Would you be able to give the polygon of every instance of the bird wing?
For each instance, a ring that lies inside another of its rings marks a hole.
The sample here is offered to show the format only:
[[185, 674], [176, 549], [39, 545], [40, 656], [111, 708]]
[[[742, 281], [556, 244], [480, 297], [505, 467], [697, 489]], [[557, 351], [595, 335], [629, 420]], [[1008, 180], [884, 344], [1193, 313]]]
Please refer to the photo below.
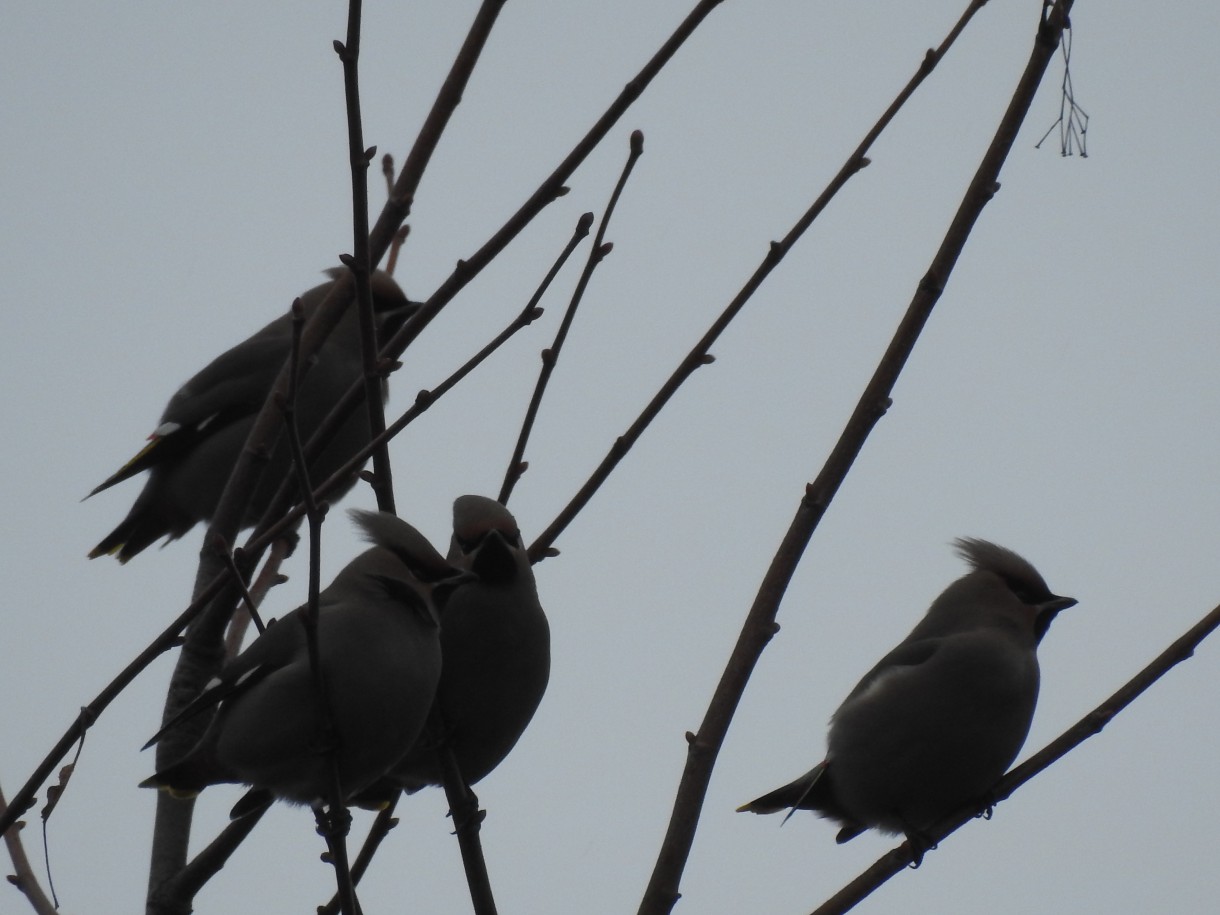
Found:
[[284, 319], [277, 319], [252, 337], [222, 354], [182, 386], [169, 401], [157, 429], [149, 436], [148, 443], [132, 458], [88, 494], [87, 498], [135, 475], [194, 448], [198, 441], [242, 418], [254, 414], [260, 409], [289, 352], [285, 328], [277, 327]]
[[204, 711], [243, 693], [272, 672], [289, 664], [305, 644], [305, 633], [297, 609], [280, 621], [272, 623], [246, 650], [224, 666], [218, 675], [208, 682], [197, 697], [162, 726], [146, 743], [142, 749], [152, 746], [174, 728]]
[[939, 638], [930, 638], [899, 644], [880, 660], [859, 682], [845, 700], [844, 704], [880, 687], [882, 683], [895, 676], [902, 676], [929, 662], [939, 649], [943, 640]]

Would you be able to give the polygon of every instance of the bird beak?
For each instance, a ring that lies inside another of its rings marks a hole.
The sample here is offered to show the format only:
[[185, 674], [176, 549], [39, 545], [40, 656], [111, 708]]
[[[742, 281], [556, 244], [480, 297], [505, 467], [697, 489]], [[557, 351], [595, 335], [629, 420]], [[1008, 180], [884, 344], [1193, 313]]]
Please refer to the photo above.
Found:
[[1079, 602], [1075, 599], [1070, 597], [1065, 597], [1053, 596], [1051, 600], [1043, 603], [1039, 607], [1039, 614], [1050, 612], [1051, 613], [1056, 613], [1074, 606]]
[[1075, 598], [1055, 596], [1052, 595], [1052, 599], [1039, 604], [1035, 618], [1035, 631], [1036, 639], [1039, 643], [1048, 630], [1051, 624], [1060, 611], [1075, 606], [1078, 602]]

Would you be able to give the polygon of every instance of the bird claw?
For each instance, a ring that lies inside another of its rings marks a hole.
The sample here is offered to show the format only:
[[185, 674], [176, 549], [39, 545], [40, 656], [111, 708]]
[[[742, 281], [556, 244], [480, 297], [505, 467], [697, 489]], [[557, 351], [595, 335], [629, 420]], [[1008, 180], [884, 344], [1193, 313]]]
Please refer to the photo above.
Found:
[[314, 809], [318, 835], [328, 839], [344, 837], [349, 834], [352, 821], [351, 813], [345, 805], [335, 808], [329, 805], [318, 805]]
[[906, 835], [906, 843], [911, 860], [908, 865], [911, 869], [918, 869], [921, 865], [926, 852], [936, 850], [938, 846], [928, 835], [914, 831], [908, 831]]

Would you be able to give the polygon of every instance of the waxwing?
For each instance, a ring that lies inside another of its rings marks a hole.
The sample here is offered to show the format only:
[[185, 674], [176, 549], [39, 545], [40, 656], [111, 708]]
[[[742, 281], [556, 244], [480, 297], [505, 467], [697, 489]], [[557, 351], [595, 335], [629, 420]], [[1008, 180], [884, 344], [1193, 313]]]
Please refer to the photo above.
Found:
[[[150, 475], [126, 518], [87, 555], [91, 558], [113, 553], [123, 563], [160, 538], [177, 539], [199, 522], [210, 520], [254, 422], [291, 351], [292, 317], [286, 313], [214, 360], [174, 393], [147, 445], [136, 456], [91, 492], [89, 497], [147, 469]], [[302, 442], [306, 442], [345, 391], [360, 378], [363, 370], [358, 311], [353, 304], [323, 345], [298, 394], [297, 415]], [[370, 441], [366, 409], [356, 408], [310, 467], [312, 480], [321, 482]], [[379, 338], [385, 340], [415, 308], [388, 274], [377, 270], [372, 278], [373, 303], [379, 319]], [[255, 524], [290, 471], [289, 444], [281, 435], [249, 504], [244, 526]], [[307, 291], [300, 297], [307, 321], [346, 268], [328, 270], [334, 279]], [[329, 496], [335, 501], [354, 485], [354, 480]]]
[[454, 528], [449, 563], [472, 574], [473, 579], [457, 585], [449, 595], [441, 617], [441, 645], [443, 668], [435, 702], [443, 734], [425, 733], [403, 761], [390, 770], [388, 781], [411, 792], [444, 782], [436, 751], [438, 739], [449, 745], [467, 784], [476, 784], [506, 757], [530, 722], [546, 690], [550, 665], [550, 637], [547, 619], [538, 598], [531, 566], [514, 517], [502, 505], [490, 498], [466, 494], [454, 502]]
[[[345, 798], [381, 776], [415, 743], [433, 702], [441, 668], [437, 605], [443, 604], [445, 591], [470, 576], [446, 562], [411, 525], [389, 514], [352, 511], [354, 519], [374, 546], [355, 558], [319, 596], [318, 646], [335, 740], [339, 777]], [[210, 784], [243, 783], [290, 802], [315, 804], [330, 801], [331, 767], [318, 708], [315, 676], [308, 657], [304, 606], [275, 623], [221, 671], [197, 699], [149, 741], [150, 745], [183, 720], [220, 703], [216, 714], [200, 741], [183, 759], [159, 771], [141, 785], [165, 789], [176, 796], [192, 796]]]
[[756, 814], [808, 808], [841, 824], [837, 842], [846, 842], [868, 828], [920, 840], [926, 831], [967, 803], [981, 801], [1019, 753], [1031, 725], [1039, 688], [1038, 644], [1058, 612], [1076, 604], [1074, 599], [1054, 595], [1032, 565], [1012, 551], [980, 539], [964, 538], [955, 541], [957, 552], [973, 569], [944, 590], [911, 633], [864, 676], [831, 718], [826, 758], [802, 777], [739, 808]]

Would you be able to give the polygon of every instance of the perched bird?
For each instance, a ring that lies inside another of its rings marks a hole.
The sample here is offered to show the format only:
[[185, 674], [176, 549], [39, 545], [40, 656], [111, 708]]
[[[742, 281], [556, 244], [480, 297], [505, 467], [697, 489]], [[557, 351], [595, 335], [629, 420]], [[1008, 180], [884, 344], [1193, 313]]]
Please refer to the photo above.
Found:
[[446, 562], [412, 526], [390, 514], [352, 511], [354, 519], [374, 546], [351, 561], [319, 596], [318, 649], [334, 740], [328, 748], [318, 704], [317, 684], [307, 648], [304, 606], [272, 625], [241, 654], [228, 663], [193, 703], [149, 741], [151, 745], [183, 720], [220, 703], [214, 718], [197, 745], [183, 758], [143, 782], [141, 786], [162, 788], [177, 796], [191, 796], [213, 783], [243, 783], [290, 802], [312, 804], [329, 801], [331, 780], [330, 750], [334, 752], [345, 799], [381, 776], [415, 743], [433, 702], [442, 664], [436, 606], [443, 604], [445, 592], [470, 576]]
[[[254, 422], [291, 352], [292, 317], [286, 313], [211, 362], [174, 393], [146, 447], [86, 497], [92, 496], [147, 469], [149, 476], [126, 518], [87, 555], [91, 558], [113, 553], [124, 563], [161, 537], [177, 539], [199, 522], [210, 520]], [[297, 419], [303, 443], [310, 437], [346, 390], [360, 378], [363, 369], [358, 310], [352, 305], [326, 341], [298, 390]], [[366, 409], [355, 409], [310, 467], [312, 480], [322, 481], [371, 440]], [[371, 282], [381, 339], [385, 339], [414, 309], [390, 275], [376, 271]], [[249, 504], [245, 526], [255, 524], [290, 471], [289, 444], [281, 435]], [[337, 267], [328, 272], [335, 278], [304, 293], [300, 298], [307, 321], [346, 269]], [[342, 489], [331, 497], [336, 499], [348, 490]]]
[[840, 823], [840, 844], [871, 827], [890, 834], [904, 833], [917, 844], [927, 830], [965, 804], [982, 799], [1016, 757], [1030, 728], [1040, 684], [1036, 648], [1058, 612], [1076, 604], [1073, 598], [1055, 596], [1032, 565], [1012, 551], [980, 539], [963, 538], [954, 544], [972, 570], [949, 586], [934, 602], [912, 632], [864, 676], [831, 718], [826, 759], [798, 779], [737, 809], [760, 814], [807, 808]]
[[400, 787], [411, 793], [428, 785], [443, 785], [442, 767], [437, 754], [438, 742], [450, 747], [467, 784], [476, 783], [495, 768], [517, 743], [536, 711], [548, 684], [550, 664], [550, 638], [548, 622], [537, 595], [534, 577], [515, 519], [501, 504], [487, 497], [464, 495], [454, 502], [454, 531], [448, 561], [471, 574], [473, 579], [457, 585], [448, 596], [441, 620], [442, 671], [435, 704], [442, 733], [425, 732], [404, 759], [395, 765], [379, 788], [382, 792]]

